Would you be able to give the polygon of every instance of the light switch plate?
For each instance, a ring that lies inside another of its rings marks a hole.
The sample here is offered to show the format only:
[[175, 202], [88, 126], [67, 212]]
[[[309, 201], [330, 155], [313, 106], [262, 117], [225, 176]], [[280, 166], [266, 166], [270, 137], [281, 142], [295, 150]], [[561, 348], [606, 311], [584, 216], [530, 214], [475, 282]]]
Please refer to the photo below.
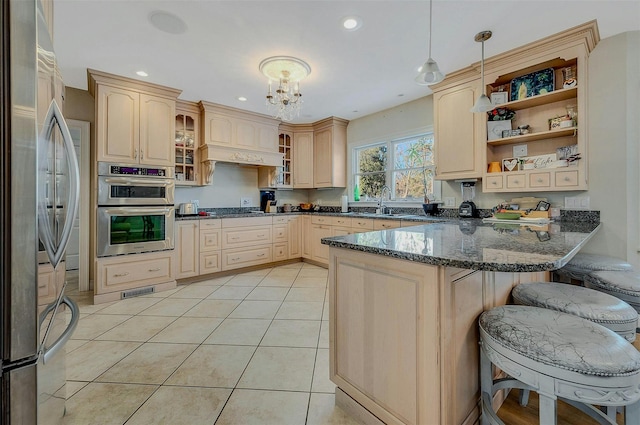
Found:
[[250, 197], [241, 197], [241, 207], [250, 207], [252, 206], [251, 199]]
[[455, 205], [455, 197], [445, 197], [444, 199], [445, 207], [454, 207]]
[[517, 157], [515, 158], [527, 156], [527, 145], [515, 145], [517, 146], [513, 146], [513, 157]]

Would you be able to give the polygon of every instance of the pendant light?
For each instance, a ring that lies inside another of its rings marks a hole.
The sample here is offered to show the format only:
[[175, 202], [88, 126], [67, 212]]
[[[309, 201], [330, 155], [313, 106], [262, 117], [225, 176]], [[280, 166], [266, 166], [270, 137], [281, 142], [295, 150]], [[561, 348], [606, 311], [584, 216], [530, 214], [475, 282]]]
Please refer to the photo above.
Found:
[[487, 112], [495, 108], [494, 106], [486, 95], [485, 93], [486, 89], [484, 81], [484, 42], [493, 36], [491, 31], [482, 31], [475, 35], [474, 41], [482, 43], [482, 49], [481, 72], [481, 87], [482, 93], [474, 105], [470, 110], [471, 112], [478, 113]]
[[419, 73], [414, 80], [420, 85], [430, 85], [438, 83], [444, 79], [445, 75], [440, 71], [436, 61], [432, 59], [431, 54], [432, 25], [432, 0], [430, 0], [430, 9], [429, 16], [430, 20], [429, 25], [429, 55], [427, 61], [418, 69]]

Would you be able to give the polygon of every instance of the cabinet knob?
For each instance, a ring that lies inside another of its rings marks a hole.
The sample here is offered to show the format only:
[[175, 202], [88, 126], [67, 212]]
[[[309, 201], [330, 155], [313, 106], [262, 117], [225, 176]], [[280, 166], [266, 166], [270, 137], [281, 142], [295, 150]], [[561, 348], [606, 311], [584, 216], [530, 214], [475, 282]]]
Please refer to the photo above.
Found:
[[491, 184], [493, 185], [497, 185], [497, 181], [492, 181]]
[[141, 147], [140, 152], [140, 158], [141, 160], [144, 159], [143, 154], [143, 150]]
[[543, 181], [543, 179], [539, 178], [537, 180], [538, 183], [542, 183]]
[[567, 175], [565, 178], [564, 176], [564, 181], [568, 182], [569, 180], [570, 182], [570, 179]]
[[134, 148], [134, 159], [137, 159], [138, 153], [137, 147], [135, 150]]
[[515, 185], [516, 184], [519, 184], [519, 180], [514, 180]]

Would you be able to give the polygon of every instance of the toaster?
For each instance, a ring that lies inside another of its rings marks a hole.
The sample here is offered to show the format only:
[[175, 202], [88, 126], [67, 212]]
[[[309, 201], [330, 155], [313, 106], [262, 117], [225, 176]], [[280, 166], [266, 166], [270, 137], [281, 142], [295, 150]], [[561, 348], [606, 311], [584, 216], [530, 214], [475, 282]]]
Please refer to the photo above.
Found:
[[179, 205], [178, 212], [179, 215], [197, 215], [198, 213], [197, 208], [195, 203], [183, 203]]

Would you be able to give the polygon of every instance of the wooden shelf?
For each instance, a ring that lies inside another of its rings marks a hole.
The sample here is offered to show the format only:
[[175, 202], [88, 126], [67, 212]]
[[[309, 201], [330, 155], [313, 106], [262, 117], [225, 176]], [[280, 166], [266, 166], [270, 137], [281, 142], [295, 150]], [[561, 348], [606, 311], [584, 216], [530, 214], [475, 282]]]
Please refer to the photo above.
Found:
[[487, 144], [493, 146], [505, 145], [510, 144], [531, 142], [539, 140], [573, 136], [577, 135], [578, 127], [565, 128], [567, 129], [546, 131], [526, 134], [487, 141]]
[[556, 90], [552, 92], [531, 97], [520, 100], [513, 101], [498, 105], [495, 107], [505, 107], [515, 111], [519, 110], [548, 104], [577, 97], [577, 87], [572, 87], [572, 88]]

